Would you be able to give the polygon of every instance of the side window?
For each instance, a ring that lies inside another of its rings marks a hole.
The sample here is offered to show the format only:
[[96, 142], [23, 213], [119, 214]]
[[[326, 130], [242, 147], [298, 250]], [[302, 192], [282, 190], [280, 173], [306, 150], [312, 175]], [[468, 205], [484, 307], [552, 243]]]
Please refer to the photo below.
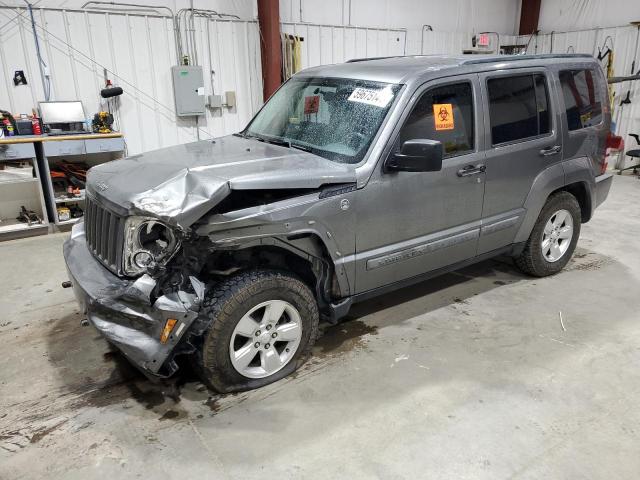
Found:
[[493, 145], [535, 137], [546, 134], [550, 132], [550, 115], [547, 86], [544, 75], [540, 74], [511, 76], [488, 79], [489, 107], [492, 141]]
[[560, 80], [565, 104], [567, 121], [569, 130], [575, 130], [592, 126], [599, 124], [602, 120], [602, 105], [596, 80], [591, 70], [585, 69], [580, 70], [570, 70], [560, 71]]
[[434, 88], [424, 93], [417, 102], [402, 129], [399, 136], [399, 145], [408, 140], [415, 139], [428, 139], [442, 142], [446, 157], [457, 155], [468, 152], [474, 149], [474, 113], [472, 87], [470, 83], [452, 84]]

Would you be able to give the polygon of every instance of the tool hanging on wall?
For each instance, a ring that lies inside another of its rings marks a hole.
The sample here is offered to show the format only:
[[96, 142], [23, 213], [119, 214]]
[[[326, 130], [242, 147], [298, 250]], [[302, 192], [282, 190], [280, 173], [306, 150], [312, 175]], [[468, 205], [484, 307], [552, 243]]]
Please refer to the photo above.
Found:
[[101, 111], [95, 114], [92, 123], [92, 132], [105, 134], [113, 132], [114, 116], [111, 112], [112, 107], [115, 111], [113, 104], [113, 100], [110, 100], [123, 94], [123, 88], [111, 86], [111, 82], [107, 79], [106, 83], [107, 87], [101, 90], [101, 96], [103, 99], [107, 99], [106, 103], [110, 111]]
[[282, 79], [285, 81], [302, 69], [301, 52], [301, 43], [305, 39], [302, 37], [285, 33], [282, 36]]
[[122, 88], [118, 86], [114, 86], [112, 82], [108, 77], [106, 67], [103, 71], [105, 86], [100, 92], [102, 100], [101, 103], [102, 111], [95, 114], [92, 123], [92, 130], [96, 133], [110, 133], [120, 129], [119, 112], [119, 98], [124, 92]]
[[15, 86], [22, 85], [27, 85], [27, 80], [23, 70], [18, 70], [14, 72], [14, 74], [13, 81]]
[[[613, 65], [614, 57], [613, 47], [614, 49], [613, 40], [611, 36], [607, 36], [604, 41], [602, 47], [598, 47], [598, 52], [597, 59], [601, 62], [606, 59], [606, 68], [605, 68], [607, 79], [614, 77], [614, 69]], [[608, 89], [609, 89], [610, 104], [613, 105], [614, 103], [614, 97], [615, 93], [614, 88], [609, 85]], [[607, 42], [610, 41], [611, 47], [607, 47]]]
[[[636, 34], [635, 45], [633, 51], [632, 51], [634, 56], [631, 64], [630, 75], [632, 76], [636, 75], [640, 75], [640, 67], [636, 72], [636, 61], [638, 50], [639, 41], [640, 35], [640, 22], [631, 22], [631, 24], [636, 26]], [[625, 98], [620, 101], [620, 107], [626, 104], [631, 104], [631, 97], [630, 99], [631, 92], [631, 87], [629, 84], [626, 94]]]

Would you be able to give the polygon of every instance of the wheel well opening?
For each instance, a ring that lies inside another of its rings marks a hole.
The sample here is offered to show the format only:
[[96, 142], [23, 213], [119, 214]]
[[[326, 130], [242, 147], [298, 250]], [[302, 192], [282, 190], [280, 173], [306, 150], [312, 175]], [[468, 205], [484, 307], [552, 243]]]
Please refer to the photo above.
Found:
[[579, 204], [581, 212], [581, 222], [584, 223], [588, 222], [591, 218], [592, 212], [590, 197], [585, 182], [577, 182], [565, 186], [555, 191], [554, 193], [561, 191], [566, 191], [572, 194], [577, 200]]
[[312, 235], [305, 235], [301, 241], [305, 246], [304, 250], [292, 245], [286, 244], [282, 246], [261, 244], [240, 249], [215, 251], [207, 258], [200, 275], [203, 280], [208, 283], [215, 283], [224, 277], [243, 271], [257, 269], [265, 269], [278, 270], [293, 274], [305, 283], [314, 294], [322, 311], [327, 308], [333, 299], [341, 297], [338, 283], [333, 263], [322, 241]]
[[256, 246], [238, 250], [217, 251], [210, 255], [204, 267], [203, 272], [206, 278], [214, 281], [218, 278], [228, 276], [241, 271], [256, 269], [268, 269], [288, 271], [296, 275], [312, 289], [315, 285], [315, 276], [311, 262], [283, 248], [274, 246]]

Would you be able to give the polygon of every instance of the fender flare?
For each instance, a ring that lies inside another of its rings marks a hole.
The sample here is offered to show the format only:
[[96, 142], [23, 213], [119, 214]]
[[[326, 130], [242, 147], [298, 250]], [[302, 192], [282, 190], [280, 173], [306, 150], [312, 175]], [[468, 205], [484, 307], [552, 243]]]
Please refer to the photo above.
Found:
[[323, 282], [322, 290], [317, 288], [318, 293], [329, 291], [334, 271], [341, 298], [351, 296], [351, 289], [347, 272], [342, 262], [336, 262], [330, 254], [329, 246], [317, 232], [308, 229], [293, 231], [285, 235], [270, 235], [256, 232], [251, 226], [234, 230], [232, 239], [221, 239], [217, 240], [211, 239], [214, 247], [219, 250], [241, 250], [265, 246], [272, 246], [286, 250], [310, 263], [314, 272], [321, 272], [317, 277], [318, 282]]
[[562, 163], [557, 163], [548, 167], [537, 175], [532, 184], [523, 206], [526, 212], [514, 239], [514, 243], [518, 243], [525, 242], [528, 238], [548, 197], [552, 192], [561, 188], [565, 185], [565, 176]]

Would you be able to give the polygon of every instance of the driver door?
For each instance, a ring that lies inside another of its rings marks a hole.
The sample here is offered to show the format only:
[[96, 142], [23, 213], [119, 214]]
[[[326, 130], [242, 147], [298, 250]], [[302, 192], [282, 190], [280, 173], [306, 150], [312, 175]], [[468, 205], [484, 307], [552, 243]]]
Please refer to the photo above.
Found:
[[[356, 269], [356, 293], [362, 293], [408, 279], [474, 257], [477, 249], [482, 211], [485, 178], [483, 145], [479, 145], [483, 128], [483, 114], [478, 109], [480, 93], [477, 75], [450, 77], [427, 83], [418, 89], [406, 107], [406, 111], [383, 154], [380, 168], [375, 170], [366, 186], [357, 192]], [[399, 150], [403, 142], [412, 139], [428, 139], [443, 142], [445, 154], [441, 172], [384, 172], [383, 162], [390, 154]]]

